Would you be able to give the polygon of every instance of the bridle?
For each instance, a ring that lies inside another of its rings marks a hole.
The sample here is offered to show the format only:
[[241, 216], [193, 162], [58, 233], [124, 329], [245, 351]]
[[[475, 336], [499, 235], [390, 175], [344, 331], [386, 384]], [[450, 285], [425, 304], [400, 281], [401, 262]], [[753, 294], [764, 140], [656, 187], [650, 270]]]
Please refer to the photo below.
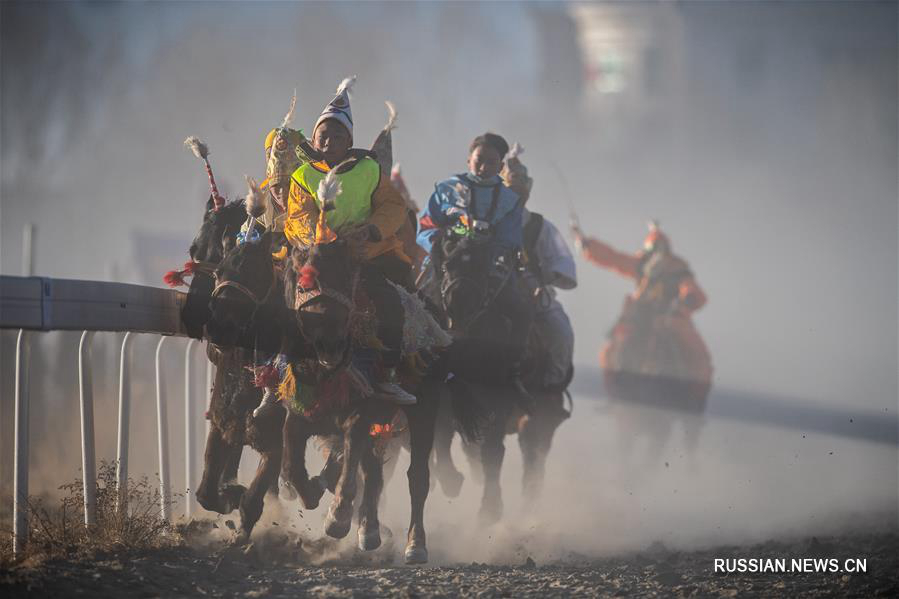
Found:
[[273, 267], [271, 271], [271, 282], [265, 294], [261, 299], [250, 289], [244, 285], [236, 281], [230, 280], [219, 281], [217, 271], [212, 272], [213, 276], [217, 282], [211, 294], [211, 298], [215, 298], [221, 294], [226, 288], [233, 288], [249, 299], [254, 305], [254, 311], [267, 302], [277, 285], [277, 276]]
[[316, 277], [315, 286], [307, 289], [303, 288], [298, 285], [296, 293], [295, 308], [298, 311], [304, 307], [323, 297], [329, 298], [344, 306], [349, 311], [351, 316], [355, 313], [355, 298], [360, 276], [360, 269], [357, 268], [354, 273], [349, 296], [333, 288], [322, 286], [320, 281]]
[[[449, 293], [464, 282], [468, 282], [473, 285], [478, 286], [480, 281], [469, 275], [457, 275], [450, 277], [447, 265], [456, 254], [464, 250], [460, 248], [454, 248], [441, 260], [439, 290], [441, 303], [445, 314], [449, 312], [446, 302]], [[473, 315], [468, 320], [468, 324], [476, 322], [491, 306], [511, 277], [512, 271], [510, 268], [492, 288], [487, 290], [480, 305]]]
[[[346, 308], [348, 312], [347, 321], [347, 337], [352, 340], [352, 322], [357, 313], [355, 300], [361, 273], [361, 269], [356, 267], [353, 274], [350, 292], [349, 296], [335, 289], [322, 285], [318, 277], [315, 278], [315, 286], [308, 288], [301, 287], [298, 280], [295, 303], [295, 310], [299, 314], [304, 307], [324, 298], [329, 298]], [[343, 354], [339, 363], [330, 370], [336, 373], [350, 362], [352, 342], [346, 344]], [[300, 326], [300, 333], [306, 338], [305, 330]]]

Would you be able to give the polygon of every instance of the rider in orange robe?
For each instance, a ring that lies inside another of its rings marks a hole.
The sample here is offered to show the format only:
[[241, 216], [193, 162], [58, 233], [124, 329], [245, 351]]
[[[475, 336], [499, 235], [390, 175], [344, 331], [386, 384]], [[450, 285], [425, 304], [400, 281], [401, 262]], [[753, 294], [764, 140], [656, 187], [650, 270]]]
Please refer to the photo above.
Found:
[[705, 304], [707, 299], [686, 262], [672, 253], [669, 238], [652, 222], [643, 250], [633, 255], [623, 253], [596, 239], [586, 237], [575, 227], [574, 235], [585, 258], [598, 265], [635, 280], [636, 288], [625, 300], [622, 312], [600, 354], [600, 364], [606, 375], [606, 382], [614, 385], [626, 378], [650, 378], [658, 381], [685, 384], [690, 396], [704, 401], [711, 382], [712, 369], [711, 360], [705, 344], [692, 322], [691, 315]]

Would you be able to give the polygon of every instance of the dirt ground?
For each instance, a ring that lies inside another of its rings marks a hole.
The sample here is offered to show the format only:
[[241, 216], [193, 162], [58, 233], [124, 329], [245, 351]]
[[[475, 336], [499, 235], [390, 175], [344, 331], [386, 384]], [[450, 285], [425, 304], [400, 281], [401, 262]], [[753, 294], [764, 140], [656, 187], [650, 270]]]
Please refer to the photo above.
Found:
[[[691, 552], [672, 551], [657, 543], [641, 552], [614, 557], [595, 558], [573, 555], [561, 562], [537, 565], [529, 557], [521, 564], [493, 565], [474, 563], [435, 567], [409, 567], [401, 564], [401, 545], [390, 540], [376, 554], [363, 554], [355, 550], [331, 551], [326, 540], [307, 541], [297, 535], [276, 532], [246, 547], [188, 544], [173, 548], [139, 552], [107, 553], [39, 563], [24, 563], [0, 571], [0, 592], [3, 596], [70, 597], [293, 597], [302, 596], [325, 597], [582, 597], [605, 596], [757, 597], [894, 597], [899, 596], [899, 537], [892, 534], [803, 539], [791, 542], [768, 542], [760, 545], [723, 547]], [[754, 558], [835, 557], [842, 568], [844, 558], [867, 558], [867, 573], [751, 573], [715, 574], [714, 558]]]

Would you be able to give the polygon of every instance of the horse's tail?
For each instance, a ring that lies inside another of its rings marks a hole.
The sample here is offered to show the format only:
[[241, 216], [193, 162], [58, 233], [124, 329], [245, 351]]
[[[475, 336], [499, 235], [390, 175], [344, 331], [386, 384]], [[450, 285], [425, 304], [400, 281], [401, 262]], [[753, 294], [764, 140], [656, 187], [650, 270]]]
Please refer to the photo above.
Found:
[[465, 442], [472, 443], [478, 441], [481, 436], [481, 431], [489, 416], [483, 405], [476, 397], [470, 386], [464, 381], [458, 377], [453, 377], [447, 384], [450, 397], [455, 427]]

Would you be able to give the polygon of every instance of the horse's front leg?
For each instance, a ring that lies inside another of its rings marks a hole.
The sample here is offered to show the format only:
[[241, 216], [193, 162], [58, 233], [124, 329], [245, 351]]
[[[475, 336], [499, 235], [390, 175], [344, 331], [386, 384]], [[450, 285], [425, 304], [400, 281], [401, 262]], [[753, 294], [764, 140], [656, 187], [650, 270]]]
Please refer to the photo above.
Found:
[[411, 503], [411, 517], [404, 557], [406, 564], [419, 564], [428, 562], [428, 553], [426, 545], [426, 535], [423, 516], [425, 503], [429, 492], [430, 480], [430, 456], [434, 443], [435, 426], [438, 405], [435, 397], [429, 402], [424, 394], [420, 394], [419, 404], [405, 407], [410, 437], [410, 465], [407, 472]]
[[311, 424], [302, 416], [289, 409], [284, 423], [283, 434], [282, 477], [287, 485], [291, 485], [299, 495], [305, 508], [310, 510], [316, 508], [324, 492], [323, 487], [317, 478], [310, 480], [305, 462], [305, 453], [308, 440], [312, 435]]
[[500, 483], [500, 476], [505, 452], [504, 441], [509, 411], [505, 406], [511, 404], [508, 398], [498, 398], [500, 406], [497, 410], [486, 431], [480, 446], [481, 462], [483, 470], [484, 484], [482, 500], [479, 515], [480, 522], [485, 525], [490, 525], [499, 521], [502, 515], [503, 505]]
[[378, 515], [378, 506], [383, 486], [383, 465], [381, 455], [374, 450], [373, 444], [369, 443], [369, 448], [361, 457], [361, 467], [363, 486], [362, 500], [359, 507], [358, 530], [358, 547], [364, 551], [370, 551], [378, 548], [381, 544], [380, 527]]
[[563, 393], [548, 393], [539, 397], [533, 414], [520, 418], [518, 430], [518, 439], [522, 454], [524, 470], [523, 475], [523, 494], [529, 500], [534, 501], [538, 499], [542, 491], [546, 460], [551, 447], [555, 431], [568, 416], [563, 407]]
[[261, 456], [254, 478], [247, 491], [243, 496], [240, 503], [241, 525], [234, 541], [240, 545], [248, 541], [253, 528], [258, 521], [263, 511], [265, 495], [277, 482], [281, 467], [283, 448], [282, 434], [284, 421], [283, 410], [266, 419], [248, 419], [248, 427], [255, 427], [254, 436], [254, 448], [260, 452]]
[[362, 456], [367, 452], [371, 451], [371, 440], [369, 436], [371, 418], [365, 417], [359, 412], [355, 412], [344, 421], [342, 428], [344, 432], [344, 448], [341, 473], [337, 485], [335, 495], [324, 522], [325, 533], [333, 538], [343, 538], [348, 534], [351, 527], [353, 508], [352, 504], [357, 492], [357, 474]]
[[282, 447], [278, 446], [262, 454], [255, 476], [249, 488], [242, 498], [240, 505], [241, 525], [234, 542], [242, 545], [249, 541], [250, 534], [261, 516], [264, 505], [264, 498], [267, 492], [278, 479], [282, 455]]
[[451, 392], [445, 389], [438, 396], [440, 400], [434, 430], [434, 464], [436, 477], [439, 482], [444, 493], [448, 497], [453, 498], [459, 495], [465, 476], [458, 470], [453, 461], [451, 449], [455, 431], [450, 398], [445, 395]]
[[216, 427], [212, 427], [207, 438], [204, 460], [204, 469], [201, 481], [196, 491], [196, 498], [198, 502], [204, 509], [222, 514], [228, 514], [237, 507], [243, 493], [244, 489], [238, 485], [231, 485], [224, 494], [219, 488], [229, 463], [236, 451], [239, 460], [241, 447], [233, 447], [226, 442], [221, 433]]

